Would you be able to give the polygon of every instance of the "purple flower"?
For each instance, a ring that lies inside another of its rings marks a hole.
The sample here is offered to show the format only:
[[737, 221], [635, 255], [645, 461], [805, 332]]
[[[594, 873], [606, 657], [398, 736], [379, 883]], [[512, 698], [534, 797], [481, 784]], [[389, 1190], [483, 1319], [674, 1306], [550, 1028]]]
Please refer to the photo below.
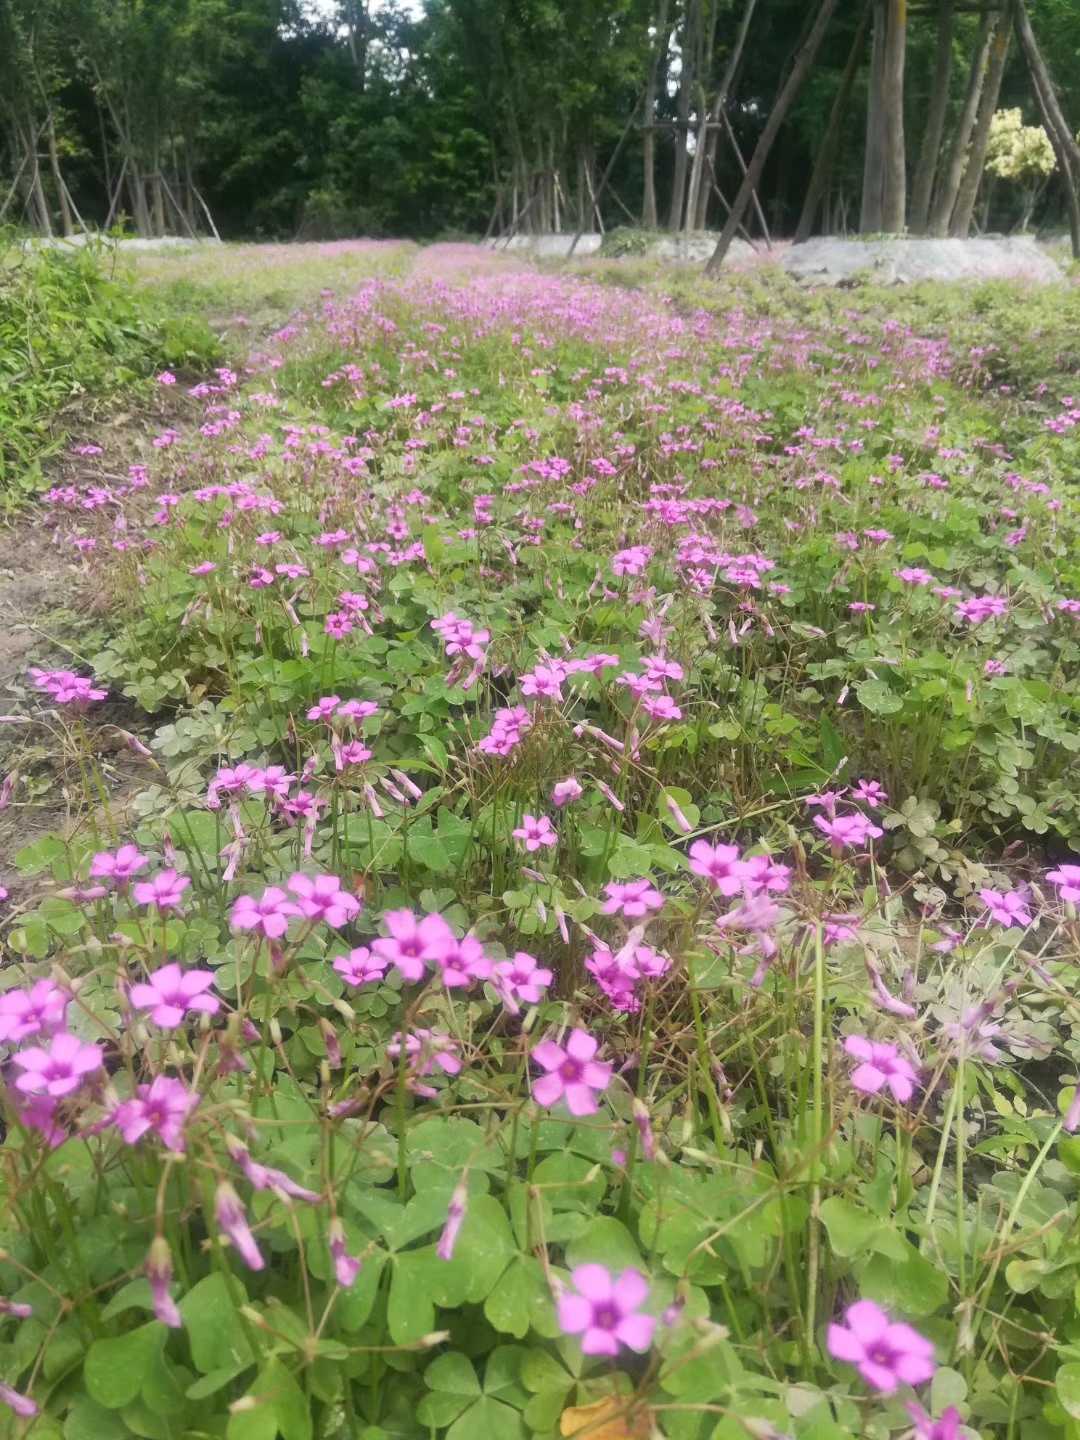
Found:
[[284, 891], [277, 887], [266, 887], [261, 897], [240, 896], [233, 905], [230, 922], [234, 929], [245, 930], [260, 930], [266, 938], [272, 940], [281, 938], [286, 932], [290, 918], [301, 913], [299, 907], [288, 899]]
[[344, 1229], [339, 1218], [334, 1216], [329, 1223], [329, 1251], [334, 1267], [336, 1283], [346, 1289], [352, 1286], [361, 1268], [361, 1260], [348, 1254]]
[[629, 918], [637, 918], [661, 909], [665, 899], [647, 878], [640, 878], [625, 883], [611, 882], [604, 886], [607, 898], [602, 907], [602, 914], [621, 914]]
[[236, 1250], [250, 1269], [257, 1271], [264, 1268], [265, 1263], [248, 1225], [244, 1208], [234, 1188], [227, 1182], [220, 1182], [215, 1193], [215, 1216], [218, 1227]]
[[441, 1260], [448, 1261], [452, 1259], [458, 1236], [467, 1211], [468, 1193], [467, 1186], [464, 1182], [455, 1187], [452, 1193], [447, 1212], [447, 1219], [438, 1241], [436, 1253]]
[[1080, 865], [1072, 864], [1063, 864], [1056, 869], [1047, 872], [1046, 879], [1057, 888], [1062, 901], [1076, 904], [1080, 904]]
[[138, 1085], [136, 1097], [123, 1102], [114, 1110], [111, 1119], [120, 1131], [126, 1143], [135, 1144], [150, 1131], [155, 1132], [169, 1151], [183, 1153], [185, 1149], [184, 1126], [188, 1116], [199, 1103], [200, 1095], [187, 1089], [181, 1081], [160, 1075], [148, 1085]]
[[247, 1148], [235, 1137], [226, 1135], [226, 1144], [233, 1159], [238, 1163], [246, 1178], [256, 1191], [271, 1190], [286, 1203], [291, 1199], [298, 1199], [310, 1204], [317, 1204], [322, 1197], [317, 1193], [301, 1186], [283, 1171], [263, 1165], [253, 1160]]
[[190, 885], [190, 878], [180, 875], [172, 868], [160, 872], [149, 881], [137, 882], [133, 888], [133, 893], [136, 903], [146, 905], [155, 905], [162, 911], [179, 906], [182, 896]]
[[362, 946], [351, 949], [349, 954], [336, 957], [332, 962], [333, 968], [349, 985], [358, 986], [382, 980], [391, 962], [382, 956], [374, 955], [368, 947]]
[[170, 1248], [163, 1236], [159, 1235], [152, 1241], [144, 1269], [144, 1273], [150, 1284], [154, 1312], [157, 1319], [170, 1328], [181, 1328], [182, 1324], [180, 1313], [168, 1290], [173, 1278]]
[[918, 1385], [932, 1378], [936, 1368], [932, 1344], [906, 1323], [891, 1322], [888, 1315], [872, 1301], [861, 1300], [849, 1307], [845, 1314], [846, 1327], [832, 1322], [828, 1329], [827, 1344], [829, 1352], [834, 1358], [855, 1365], [863, 1379], [875, 1389], [887, 1394], [893, 1393], [900, 1383]]
[[0, 1042], [15, 1044], [32, 1035], [51, 1033], [64, 1027], [70, 995], [46, 978], [35, 982], [28, 991], [13, 989], [0, 995]]
[[558, 808], [562, 808], [580, 797], [583, 792], [583, 788], [575, 777], [571, 776], [554, 784], [551, 794], [551, 801]]
[[131, 1003], [138, 1009], [150, 1010], [150, 1019], [162, 1029], [173, 1029], [180, 1025], [189, 1011], [215, 1014], [220, 1008], [220, 999], [205, 993], [214, 983], [214, 974], [206, 970], [193, 970], [184, 972], [178, 964], [169, 963], [152, 973], [147, 981], [132, 985], [130, 992]]
[[565, 1049], [551, 1040], [543, 1040], [532, 1048], [531, 1058], [547, 1072], [532, 1083], [532, 1094], [537, 1103], [548, 1109], [564, 1098], [572, 1116], [583, 1116], [596, 1113], [598, 1108], [596, 1097], [607, 1089], [612, 1073], [612, 1065], [594, 1060], [599, 1046], [597, 1040], [584, 1031], [576, 1028], [567, 1039]]
[[359, 914], [362, 908], [360, 900], [349, 892], [341, 890], [341, 880], [335, 875], [323, 875], [311, 877], [298, 873], [291, 876], [287, 887], [297, 898], [301, 913], [310, 920], [321, 920], [333, 928], [339, 928]]
[[917, 1402], [909, 1402], [905, 1408], [915, 1425], [915, 1440], [959, 1440], [960, 1412], [953, 1406], [948, 1407], [936, 1421]]
[[883, 833], [881, 827], [875, 825], [859, 812], [851, 815], [837, 816], [831, 819], [820, 815], [814, 817], [814, 825], [829, 839], [833, 849], [837, 853], [848, 847], [863, 847], [869, 839], [880, 837]]
[[0, 1401], [17, 1415], [23, 1418], [32, 1418], [38, 1414], [38, 1405], [31, 1399], [18, 1392], [6, 1384], [0, 1384]]
[[494, 967], [494, 981], [507, 1008], [512, 1013], [517, 1013], [521, 1003], [536, 1004], [542, 999], [544, 991], [553, 979], [553, 971], [540, 967], [534, 956], [519, 950], [511, 960], [498, 961]]
[[513, 838], [521, 841], [526, 851], [532, 853], [543, 847], [554, 847], [557, 843], [557, 835], [548, 816], [536, 817], [527, 813], [522, 816], [522, 824], [512, 832]]
[[690, 847], [690, 868], [692, 872], [706, 879], [722, 895], [730, 897], [739, 893], [743, 887], [744, 868], [740, 858], [740, 848], [733, 845], [713, 845], [704, 840], [697, 840]]
[[1022, 890], [1000, 891], [989, 888], [983, 888], [978, 891], [979, 897], [987, 907], [990, 917], [998, 923], [1008, 928], [1013, 926], [1026, 927], [1033, 923], [1033, 918], [1028, 909], [1025, 894]]
[[652, 1342], [656, 1319], [640, 1312], [640, 1307], [648, 1297], [649, 1287], [645, 1277], [635, 1269], [626, 1269], [617, 1276], [600, 1264], [584, 1264], [573, 1269], [570, 1276], [577, 1293], [563, 1293], [558, 1299], [558, 1320], [563, 1333], [581, 1336], [582, 1352], [588, 1355], [617, 1355], [620, 1344], [640, 1353], [647, 1351]]
[[390, 933], [389, 938], [379, 938], [373, 941], [371, 948], [375, 954], [397, 968], [406, 981], [415, 982], [422, 978], [426, 965], [437, 963], [439, 957], [455, 938], [447, 922], [438, 914], [429, 914], [419, 919], [410, 909], [399, 909], [384, 913], [383, 921]]
[[861, 1062], [852, 1073], [851, 1081], [855, 1088], [865, 1093], [875, 1094], [886, 1087], [900, 1104], [911, 1100], [917, 1081], [917, 1072], [909, 1060], [894, 1046], [885, 1043], [873, 1042], [863, 1036], [852, 1035], [846, 1038], [844, 1046], [846, 1052]]
[[12, 1063], [24, 1072], [15, 1079], [15, 1088], [23, 1094], [36, 1094], [59, 1098], [72, 1094], [82, 1085], [86, 1077], [101, 1068], [104, 1055], [99, 1046], [84, 1043], [68, 1032], [62, 1032], [51, 1037], [47, 1046], [32, 1047], [15, 1053], [12, 1057]]
[[98, 852], [91, 858], [90, 875], [95, 878], [109, 879], [119, 884], [124, 884], [149, 864], [148, 857], [141, 853], [134, 844], [122, 845], [116, 852]]

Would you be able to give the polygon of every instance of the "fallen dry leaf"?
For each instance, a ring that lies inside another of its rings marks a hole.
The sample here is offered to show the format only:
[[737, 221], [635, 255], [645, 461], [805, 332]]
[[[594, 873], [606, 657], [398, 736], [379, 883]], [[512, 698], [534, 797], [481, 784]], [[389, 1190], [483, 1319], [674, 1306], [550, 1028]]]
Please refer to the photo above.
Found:
[[560, 1423], [560, 1434], [565, 1437], [581, 1435], [582, 1440], [649, 1440], [649, 1422], [645, 1409], [627, 1410], [627, 1400], [612, 1396], [582, 1407], [570, 1407], [563, 1412]]

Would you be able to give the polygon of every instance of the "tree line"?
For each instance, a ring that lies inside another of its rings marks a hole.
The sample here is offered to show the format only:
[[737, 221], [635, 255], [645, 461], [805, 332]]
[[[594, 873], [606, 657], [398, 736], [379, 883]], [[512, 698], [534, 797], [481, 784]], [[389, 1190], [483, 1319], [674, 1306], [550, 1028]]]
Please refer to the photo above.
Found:
[[[726, 238], [850, 231], [958, 235], [1028, 222], [1068, 225], [1080, 251], [1080, 5], [1071, 0], [519, 0], [335, 1], [312, 10], [299, 0], [0, 0], [0, 221], [49, 234], [120, 225], [140, 235], [217, 233], [235, 237], [484, 234], [639, 226], [677, 231], [720, 229]], [[1002, 112], [1020, 113], [1012, 129], [1044, 132], [1039, 184], [994, 183], [1017, 172], [993, 154]]]

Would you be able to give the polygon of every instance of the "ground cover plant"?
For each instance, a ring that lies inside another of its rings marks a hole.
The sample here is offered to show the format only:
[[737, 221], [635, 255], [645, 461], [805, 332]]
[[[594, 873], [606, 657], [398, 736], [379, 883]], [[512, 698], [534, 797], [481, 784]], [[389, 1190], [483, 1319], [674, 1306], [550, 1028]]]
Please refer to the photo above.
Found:
[[220, 345], [202, 314], [134, 286], [132, 270], [107, 243], [38, 251], [0, 229], [0, 503], [6, 507], [32, 493], [41, 477], [41, 460], [61, 447], [73, 411], [85, 425], [95, 406], [138, 398], [141, 385], [150, 383], [155, 372], [169, 365], [210, 365], [221, 358]]
[[[461, 246], [388, 259], [264, 337], [242, 364], [157, 377], [172, 416], [124, 466], [82, 437], [85, 478], [47, 491], [48, 524], [112, 606], [97, 653], [29, 673], [3, 804], [26, 807], [45, 734], [82, 819], [21, 849], [10, 871], [0, 1003], [7, 1129], [2, 1158], [0, 1393], [11, 1435], [249, 1440], [668, 1436], [675, 1440], [1070, 1437], [1080, 1433], [1080, 1151], [1078, 674], [1080, 607], [1073, 435], [1080, 411], [1058, 374], [1004, 377], [974, 326], [1053, 324], [1051, 310], [1007, 289], [980, 293], [967, 331], [943, 294], [796, 299], [766, 274], [703, 292], [685, 279], [539, 272]], [[119, 741], [140, 757], [146, 780], [126, 809], [110, 804], [99, 756]]]

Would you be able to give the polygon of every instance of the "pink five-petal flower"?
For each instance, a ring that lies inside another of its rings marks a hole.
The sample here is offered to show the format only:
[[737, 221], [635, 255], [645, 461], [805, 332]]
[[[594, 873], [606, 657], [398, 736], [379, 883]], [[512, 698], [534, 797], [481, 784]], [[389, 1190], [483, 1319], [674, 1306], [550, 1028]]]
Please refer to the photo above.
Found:
[[48, 979], [37, 980], [28, 990], [10, 990], [0, 995], [0, 1042], [17, 1043], [33, 1035], [52, 1033], [64, 1027], [70, 995]]
[[638, 918], [662, 908], [664, 904], [663, 896], [646, 877], [625, 882], [611, 882], [605, 885], [606, 899], [602, 907], [602, 914], [621, 914], [629, 918]]
[[360, 913], [363, 905], [357, 897], [342, 889], [340, 879], [333, 875], [321, 875], [313, 877], [298, 873], [289, 877], [288, 888], [296, 898], [301, 912], [308, 919], [322, 921], [336, 929], [347, 923]]
[[32, 1047], [16, 1052], [12, 1057], [12, 1063], [23, 1072], [15, 1079], [15, 1088], [23, 1094], [40, 1094], [58, 1098], [71, 1094], [81, 1086], [85, 1078], [102, 1067], [103, 1055], [100, 1047], [82, 1042], [73, 1034], [62, 1032], [52, 1036], [47, 1045]]
[[410, 909], [398, 909], [384, 914], [383, 921], [390, 933], [390, 937], [374, 939], [371, 947], [374, 953], [396, 967], [406, 981], [415, 982], [422, 978], [426, 965], [438, 963], [439, 958], [454, 941], [453, 932], [441, 915], [434, 913], [418, 918]]
[[870, 1041], [867, 1037], [853, 1035], [847, 1037], [844, 1043], [845, 1052], [862, 1062], [852, 1071], [851, 1080], [854, 1087], [864, 1093], [875, 1094], [886, 1087], [899, 1103], [907, 1103], [913, 1095], [918, 1079], [916, 1068], [893, 1045]]
[[93, 855], [90, 868], [90, 875], [95, 878], [110, 879], [119, 884], [124, 883], [145, 868], [149, 862], [148, 857], [139, 851], [134, 844], [125, 844], [115, 852], [98, 852]]
[[133, 888], [133, 893], [136, 903], [144, 905], [156, 905], [160, 911], [178, 907], [185, 892], [191, 884], [189, 877], [178, 874], [175, 870], [170, 868], [160, 872], [150, 880], [136, 883]]
[[281, 938], [286, 932], [290, 918], [301, 913], [299, 906], [290, 900], [282, 889], [271, 885], [265, 889], [261, 897], [240, 896], [233, 905], [230, 918], [232, 928], [242, 930], [260, 930], [267, 939], [273, 940]]
[[915, 1385], [931, 1380], [936, 1368], [932, 1343], [905, 1323], [892, 1322], [886, 1312], [872, 1301], [860, 1300], [848, 1308], [845, 1314], [845, 1325], [830, 1323], [827, 1339], [829, 1353], [835, 1358], [856, 1366], [865, 1382], [883, 1393], [892, 1394], [901, 1383]]
[[698, 840], [690, 846], [690, 868], [692, 872], [708, 880], [722, 895], [730, 897], [739, 893], [743, 885], [743, 871], [739, 847], [732, 845], [713, 845], [704, 840]]
[[583, 792], [583, 788], [576, 778], [572, 776], [554, 784], [551, 794], [551, 801], [558, 808], [562, 808], [580, 797]]
[[599, 1046], [597, 1040], [583, 1030], [576, 1029], [567, 1038], [565, 1048], [550, 1040], [543, 1040], [532, 1048], [531, 1057], [546, 1073], [533, 1081], [532, 1096], [543, 1107], [550, 1108], [564, 1098], [572, 1115], [581, 1116], [597, 1113], [598, 1107], [596, 1096], [606, 1090], [611, 1078], [612, 1065], [594, 1060]]
[[1046, 873], [1046, 880], [1056, 887], [1061, 900], [1069, 903], [1080, 904], [1080, 864], [1062, 864], [1057, 868]]
[[153, 972], [146, 981], [132, 985], [130, 992], [131, 1003], [138, 1009], [149, 1010], [151, 1020], [162, 1029], [173, 1029], [180, 1025], [189, 1011], [215, 1014], [220, 1008], [220, 999], [205, 993], [214, 983], [213, 972], [205, 970], [183, 971], [178, 964], [170, 963]]
[[199, 1103], [200, 1094], [188, 1090], [181, 1081], [158, 1074], [149, 1085], [138, 1085], [136, 1097], [118, 1104], [111, 1117], [127, 1144], [135, 1144], [148, 1132], [153, 1131], [170, 1151], [181, 1153], [185, 1150], [184, 1125], [188, 1116]]
[[961, 1419], [960, 1412], [953, 1406], [949, 1406], [937, 1420], [933, 1419], [924, 1408], [915, 1402], [909, 1402], [906, 1407], [907, 1411], [915, 1426], [914, 1436], [916, 1440], [959, 1440]]
[[521, 841], [526, 851], [532, 853], [543, 847], [554, 847], [557, 842], [557, 835], [548, 816], [536, 817], [527, 813], [522, 816], [522, 824], [512, 832], [513, 838]]
[[1028, 909], [1024, 892], [1020, 890], [1000, 891], [990, 888], [982, 888], [978, 892], [980, 898], [987, 907], [990, 917], [996, 922], [1006, 927], [1027, 927], [1033, 923], [1033, 917]]
[[566, 1334], [580, 1335], [584, 1354], [615, 1356], [621, 1344], [641, 1354], [652, 1344], [655, 1318], [640, 1312], [640, 1307], [648, 1298], [649, 1286], [644, 1276], [636, 1269], [626, 1269], [617, 1276], [600, 1264], [585, 1264], [575, 1268], [570, 1274], [576, 1293], [564, 1292], [558, 1300], [558, 1316], [560, 1327]]
[[390, 962], [383, 957], [373, 954], [367, 946], [360, 946], [350, 950], [349, 954], [336, 957], [332, 962], [333, 968], [349, 985], [358, 986], [382, 980]]

